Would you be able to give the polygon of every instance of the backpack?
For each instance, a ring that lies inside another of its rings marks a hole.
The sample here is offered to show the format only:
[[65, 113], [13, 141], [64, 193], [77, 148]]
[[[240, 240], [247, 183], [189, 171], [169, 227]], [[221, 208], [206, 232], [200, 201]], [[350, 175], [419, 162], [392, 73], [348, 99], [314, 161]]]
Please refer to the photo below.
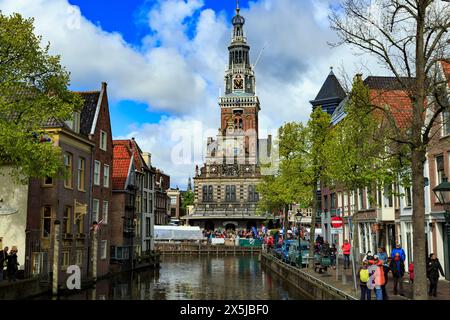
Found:
[[366, 283], [369, 279], [369, 273], [368, 269], [362, 269], [360, 272], [360, 281], [364, 283]]

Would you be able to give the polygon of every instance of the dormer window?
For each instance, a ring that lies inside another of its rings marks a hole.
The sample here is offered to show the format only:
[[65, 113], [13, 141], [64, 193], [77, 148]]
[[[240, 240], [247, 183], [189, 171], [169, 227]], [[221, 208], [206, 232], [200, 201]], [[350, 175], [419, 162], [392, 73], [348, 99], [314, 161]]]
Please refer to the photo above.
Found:
[[76, 133], [80, 133], [80, 113], [78, 112], [74, 112], [72, 118], [72, 119], [65, 121], [65, 124], [72, 130]]

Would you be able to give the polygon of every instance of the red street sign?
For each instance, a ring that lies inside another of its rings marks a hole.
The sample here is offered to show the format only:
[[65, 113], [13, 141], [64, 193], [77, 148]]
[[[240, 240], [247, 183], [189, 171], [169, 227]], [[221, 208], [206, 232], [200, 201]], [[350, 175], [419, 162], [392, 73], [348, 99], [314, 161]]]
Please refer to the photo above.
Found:
[[342, 228], [343, 224], [343, 218], [338, 216], [336, 216], [331, 218], [331, 224], [332, 228]]

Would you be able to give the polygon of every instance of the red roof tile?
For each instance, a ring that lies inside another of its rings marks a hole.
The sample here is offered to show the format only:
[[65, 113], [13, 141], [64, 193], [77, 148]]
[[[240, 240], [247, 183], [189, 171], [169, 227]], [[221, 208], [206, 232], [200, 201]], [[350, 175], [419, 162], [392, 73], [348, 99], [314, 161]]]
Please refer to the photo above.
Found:
[[397, 126], [402, 129], [406, 129], [411, 127], [412, 113], [413, 109], [411, 100], [409, 97], [407, 92], [400, 90], [382, 90], [370, 89], [370, 98], [373, 104], [382, 107], [388, 105], [391, 113]]
[[131, 152], [129, 146], [129, 142], [127, 146], [127, 141], [121, 141], [113, 140], [113, 164], [112, 185], [114, 190], [124, 190], [126, 186], [125, 185], [128, 176], [130, 164], [131, 156]]

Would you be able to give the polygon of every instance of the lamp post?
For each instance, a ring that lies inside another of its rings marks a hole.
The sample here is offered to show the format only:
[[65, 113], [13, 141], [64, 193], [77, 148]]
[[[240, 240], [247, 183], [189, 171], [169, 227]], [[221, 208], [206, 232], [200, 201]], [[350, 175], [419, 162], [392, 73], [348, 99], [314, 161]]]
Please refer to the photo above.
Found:
[[434, 194], [435, 194], [438, 199], [439, 203], [443, 206], [446, 225], [447, 237], [447, 256], [450, 256], [450, 182], [447, 181], [447, 177], [444, 177], [442, 183], [441, 183], [433, 189]]

